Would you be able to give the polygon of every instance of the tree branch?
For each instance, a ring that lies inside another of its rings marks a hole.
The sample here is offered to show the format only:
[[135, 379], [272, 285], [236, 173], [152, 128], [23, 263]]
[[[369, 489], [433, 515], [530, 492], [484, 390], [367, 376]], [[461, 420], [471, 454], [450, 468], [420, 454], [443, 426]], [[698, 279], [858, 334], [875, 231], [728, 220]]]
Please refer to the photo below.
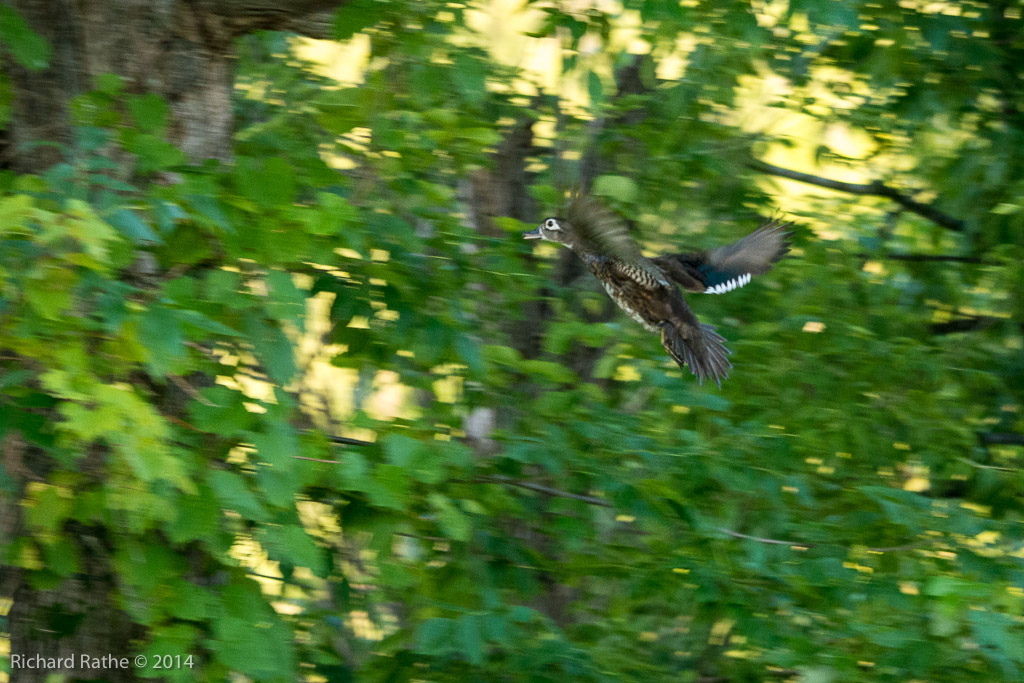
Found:
[[1020, 434], [1012, 432], [981, 432], [977, 434], [979, 439], [984, 445], [1024, 445], [1024, 434]]
[[339, 8], [347, 4], [350, 0], [284, 0], [280, 2], [269, 0], [218, 0], [209, 3], [209, 11], [226, 19], [235, 35], [241, 35], [261, 30], [276, 30], [293, 32], [319, 39], [329, 39], [333, 37], [334, 19]]
[[957, 262], [964, 263], [993, 265], [998, 262], [979, 257], [954, 255], [936, 254], [906, 253], [887, 253], [875, 254], [864, 252], [856, 253], [856, 257], [873, 260], [887, 260], [913, 262]]
[[950, 230], [961, 232], [965, 230], [964, 221], [954, 218], [932, 206], [918, 201], [881, 181], [876, 180], [870, 183], [853, 183], [829, 179], [780, 167], [758, 160], [754, 160], [748, 163], [749, 167], [760, 172], [833, 190], [858, 195], [883, 197], [894, 201], [906, 209]]
[[[588, 143], [580, 161], [579, 174], [579, 186], [583, 192], [589, 192], [595, 178], [601, 175], [608, 161], [601, 158], [599, 140], [609, 122], [607, 113], [595, 118], [588, 124], [587, 131]], [[642, 79], [642, 68], [649, 56], [638, 54], [628, 63], [615, 71], [616, 92], [610, 102], [614, 103], [626, 96], [644, 94], [648, 89]], [[646, 114], [644, 108], [636, 108], [630, 111], [621, 113], [610, 121], [617, 125], [636, 126]]]
[[1002, 317], [970, 315], [945, 322], [931, 324], [928, 329], [932, 334], [942, 335], [985, 330], [1003, 323], [1014, 323], [1018, 325], [1024, 330], [1024, 324]]

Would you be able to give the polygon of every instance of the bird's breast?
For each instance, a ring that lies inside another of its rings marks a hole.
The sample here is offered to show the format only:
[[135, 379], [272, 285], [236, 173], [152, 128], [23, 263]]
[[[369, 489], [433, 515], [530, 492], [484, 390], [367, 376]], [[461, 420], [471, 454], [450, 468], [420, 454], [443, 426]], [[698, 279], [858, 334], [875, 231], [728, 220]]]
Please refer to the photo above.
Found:
[[651, 319], [643, 315], [641, 307], [641, 302], [636, 301], [623, 290], [617, 287], [612, 283], [602, 279], [601, 282], [609, 296], [625, 313], [648, 330], [654, 332], [660, 331], [657, 325], [658, 321]]

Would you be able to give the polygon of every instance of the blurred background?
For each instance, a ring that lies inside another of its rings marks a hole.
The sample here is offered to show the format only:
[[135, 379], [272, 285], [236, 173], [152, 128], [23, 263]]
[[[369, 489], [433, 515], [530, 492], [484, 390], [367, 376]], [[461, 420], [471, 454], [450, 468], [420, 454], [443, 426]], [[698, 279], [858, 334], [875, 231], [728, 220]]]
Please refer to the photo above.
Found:
[[[1024, 476], [1024, 271], [1024, 3], [908, 0], [577, 0], [184, 2], [17, 0], [0, 8], [0, 681], [670, 681], [682, 683], [1020, 680], [1024, 672]], [[677, 368], [654, 337], [622, 314], [567, 250], [520, 239], [580, 186], [626, 217], [647, 254], [708, 248], [736, 240], [773, 215], [794, 221], [794, 253], [769, 274], [726, 296], [691, 295], [690, 304], [727, 339], [735, 369], [719, 391]], [[25, 666], [23, 657], [147, 657], [131, 667]]]

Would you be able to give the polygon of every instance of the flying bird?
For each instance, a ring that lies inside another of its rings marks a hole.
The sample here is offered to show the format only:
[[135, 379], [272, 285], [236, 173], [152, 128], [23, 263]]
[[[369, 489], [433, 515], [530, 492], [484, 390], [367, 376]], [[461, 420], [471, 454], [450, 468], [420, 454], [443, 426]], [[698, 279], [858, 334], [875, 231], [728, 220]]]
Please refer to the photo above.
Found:
[[700, 323], [676, 285], [689, 292], [722, 294], [746, 285], [754, 275], [765, 273], [789, 251], [789, 224], [773, 220], [736, 242], [710, 251], [673, 254], [652, 258], [644, 257], [629, 235], [625, 222], [589, 195], [576, 195], [569, 204], [565, 217], [548, 217], [536, 229], [522, 234], [525, 239], [542, 239], [566, 245], [581, 258], [618, 306], [649, 331], [660, 333], [662, 345], [680, 367], [687, 366], [700, 382], [710, 378], [720, 386], [732, 367], [723, 339], [711, 325]]

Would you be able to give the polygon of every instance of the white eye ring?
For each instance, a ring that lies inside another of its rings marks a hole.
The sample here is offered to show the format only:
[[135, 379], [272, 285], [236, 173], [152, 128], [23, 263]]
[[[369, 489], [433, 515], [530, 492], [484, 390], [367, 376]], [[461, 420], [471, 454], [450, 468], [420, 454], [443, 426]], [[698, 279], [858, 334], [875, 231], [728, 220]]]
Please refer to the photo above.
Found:
[[545, 227], [548, 229], [559, 229], [555, 220], [553, 219], [548, 219], [545, 223]]

